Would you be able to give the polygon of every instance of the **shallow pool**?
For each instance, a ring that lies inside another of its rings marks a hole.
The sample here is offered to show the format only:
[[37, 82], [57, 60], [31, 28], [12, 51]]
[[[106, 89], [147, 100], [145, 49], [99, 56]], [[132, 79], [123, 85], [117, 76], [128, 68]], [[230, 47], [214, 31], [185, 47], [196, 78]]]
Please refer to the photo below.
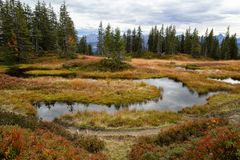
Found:
[[48, 103], [39, 103], [34, 105], [37, 107], [38, 113], [38, 117], [44, 120], [51, 120], [62, 115], [66, 113], [73, 112], [82, 111], [80, 112], [87, 111], [93, 111], [100, 112], [104, 111], [109, 113], [113, 113], [126, 108], [130, 110], [150, 110], [169, 111], [173, 111], [175, 112], [181, 110], [182, 108], [192, 106], [196, 104], [204, 104], [207, 102], [207, 98], [217, 93], [209, 93], [204, 95], [200, 95], [196, 92], [189, 90], [183, 83], [175, 81], [171, 79], [167, 78], [161, 78], [159, 79], [152, 79], [136, 80], [138, 81], [142, 81], [150, 85], [156, 86], [161, 90], [162, 94], [161, 98], [160, 98], [142, 103], [129, 104], [128, 106], [119, 106], [111, 105], [111, 106], [92, 104], [87, 104], [89, 105], [78, 103], [66, 103], [58, 102], [50, 104]]

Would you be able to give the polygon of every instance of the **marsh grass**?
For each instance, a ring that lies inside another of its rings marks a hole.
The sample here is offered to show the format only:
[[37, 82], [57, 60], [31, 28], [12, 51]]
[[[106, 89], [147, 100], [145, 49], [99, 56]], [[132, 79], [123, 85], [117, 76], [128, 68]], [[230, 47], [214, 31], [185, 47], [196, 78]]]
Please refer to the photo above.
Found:
[[0, 76], [0, 87], [1, 91], [0, 94], [0, 108], [7, 110], [18, 112], [25, 114], [32, 115], [36, 114], [36, 109], [32, 105], [32, 103], [41, 102], [79, 102], [87, 104], [91, 103], [109, 105], [113, 104], [118, 105], [126, 105], [131, 103], [140, 102], [153, 99], [160, 96], [160, 90], [156, 87], [141, 83], [137, 82], [126, 81], [120, 80], [101, 80], [97, 81], [91, 80], [71, 79], [57, 78], [48, 77], [42, 78], [37, 78], [25, 79], [15, 78], [7, 76]]
[[35, 76], [33, 77], [40, 76], [54, 76], [65, 77], [69, 78], [74, 77], [76, 77], [76, 73], [73, 72], [68, 70], [31, 70], [24, 73], [25, 74], [28, 76]]
[[142, 128], [149, 128], [162, 126], [168, 124], [173, 124], [180, 120], [181, 120], [181, 115], [176, 113], [170, 112], [148, 111], [134, 111], [124, 110], [118, 112], [114, 114], [109, 114], [105, 112], [81, 112], [70, 114], [66, 114], [60, 117], [55, 120], [56, 122], [64, 125], [71, 126], [78, 128], [103, 129], [111, 129]]

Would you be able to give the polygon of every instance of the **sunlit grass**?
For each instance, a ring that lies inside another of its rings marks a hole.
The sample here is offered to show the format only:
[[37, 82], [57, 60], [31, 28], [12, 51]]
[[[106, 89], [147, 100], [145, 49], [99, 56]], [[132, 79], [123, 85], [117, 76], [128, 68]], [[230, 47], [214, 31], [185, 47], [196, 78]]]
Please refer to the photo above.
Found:
[[130, 128], [147, 128], [163, 126], [163, 125], [175, 123], [181, 119], [181, 115], [173, 112], [148, 111], [134, 111], [124, 110], [118, 112], [114, 114], [109, 114], [105, 112], [80, 112], [71, 114], [67, 114], [62, 116], [55, 121], [59, 123], [70, 126], [73, 126], [77, 128], [82, 128], [103, 129], [109, 129]]
[[73, 79], [55, 78], [48, 77], [44, 78], [39, 78], [25, 79], [11, 78], [7, 76], [0, 76], [1, 80], [0, 85], [1, 90], [0, 95], [0, 108], [7, 110], [14, 111], [26, 114], [34, 115], [36, 112], [35, 108], [32, 105], [32, 103], [37, 102], [54, 102], [58, 101], [65, 102], [79, 102], [88, 104], [89, 103], [101, 104], [108, 105], [112, 104], [119, 105], [132, 103], [137, 102], [144, 102], [142, 101], [153, 99], [160, 96], [160, 90], [153, 86], [148, 85], [144, 83], [140, 83], [128, 81], [118, 80], [113, 81], [111, 80], [100, 80], [98, 81], [90, 80]]

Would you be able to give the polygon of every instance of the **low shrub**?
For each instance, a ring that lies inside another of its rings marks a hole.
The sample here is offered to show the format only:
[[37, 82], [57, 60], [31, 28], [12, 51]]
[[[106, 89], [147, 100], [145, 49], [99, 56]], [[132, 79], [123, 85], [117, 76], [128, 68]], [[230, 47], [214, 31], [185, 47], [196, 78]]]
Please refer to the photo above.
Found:
[[239, 160], [240, 158], [240, 131], [239, 126], [235, 127], [222, 127], [215, 130], [207, 134], [202, 138], [197, 141], [192, 141], [191, 143], [191, 147], [188, 148], [184, 154], [184, 159], [197, 159], [201, 160], [205, 159], [212, 160]]
[[[132, 160], [147, 160], [146, 157], [147, 156], [153, 156], [153, 153], [156, 153], [158, 151], [158, 147], [157, 146], [153, 144], [149, 144], [145, 143], [146, 144], [137, 144], [133, 146], [131, 152], [130, 150], [129, 159]], [[151, 153], [151, 155], [144, 155], [147, 153]]]
[[31, 129], [33, 131], [40, 129], [48, 131], [57, 135], [65, 138], [68, 140], [73, 142], [76, 146], [81, 147], [82, 147], [88, 151], [91, 152], [95, 153], [101, 151], [105, 146], [104, 142], [96, 137], [92, 136], [86, 136], [73, 134], [68, 131], [63, 127], [57, 124], [52, 122], [48, 122], [38, 121], [37, 118], [33, 117], [28, 117], [20, 115], [15, 114], [13, 113], [0, 111], [0, 126], [3, 125], [17, 125], [23, 128]]
[[158, 55], [152, 52], [145, 52], [142, 56], [142, 58], [149, 59], [151, 59], [159, 57]]
[[103, 72], [109, 71], [113, 72], [114, 71], [120, 71], [125, 69], [129, 69], [130, 67], [130, 65], [126, 63], [116, 59], [106, 58], [108, 59], [104, 59], [100, 61], [97, 65], [98, 70], [101, 71], [105, 71]]
[[164, 160], [168, 159], [169, 160], [182, 159], [183, 156], [189, 144], [185, 143], [193, 139], [197, 139], [200, 137], [204, 136], [208, 131], [213, 130], [219, 127], [227, 125], [227, 121], [226, 121], [222, 119], [214, 118], [210, 118], [208, 119], [204, 119], [187, 122], [183, 124], [172, 127], [161, 132], [156, 136], [147, 137], [143, 137], [139, 138], [137, 144], [134, 145], [131, 150], [129, 154], [130, 159], [133, 160]]
[[121, 71], [123, 70], [132, 68], [129, 64], [117, 59], [109, 58], [105, 58], [97, 61], [90, 61], [86, 60], [86, 62], [82, 61], [78, 62], [69, 62], [64, 64], [63, 67], [67, 69], [74, 70], [94, 71], [108, 72], [112, 72]]
[[71, 159], [75, 160], [80, 159], [87, 160], [89, 156], [89, 153], [83, 149], [79, 147], [74, 146], [71, 142], [60, 136], [58, 136], [48, 131], [44, 130], [38, 130], [32, 131], [28, 129], [24, 129], [17, 127], [12, 127], [6, 126], [4, 127], [0, 127], [1, 138], [0, 139], [0, 159], [5, 159], [9, 160], [14, 159], [43, 159], [47, 160], [60, 159]]
[[226, 121], [222, 119], [214, 118], [210, 118], [212, 119], [206, 119], [188, 122], [181, 125], [176, 126], [169, 129], [158, 134], [155, 140], [155, 143], [160, 146], [168, 145], [172, 143], [178, 142], [182, 142], [188, 140], [189, 138], [202, 136], [204, 133], [205, 132], [212, 129], [217, 127], [218, 126], [222, 126], [227, 124], [227, 121]]
[[196, 64], [188, 64], [184, 67], [187, 69], [190, 70], [194, 70], [201, 69], [199, 68], [201, 67]]
[[104, 141], [101, 140], [95, 136], [78, 136], [78, 139], [77, 137], [76, 141], [78, 145], [83, 147], [84, 148], [88, 151], [92, 153], [97, 153], [104, 149], [105, 145]]
[[101, 153], [96, 153], [98, 154], [94, 154], [88, 159], [91, 160], [107, 160], [108, 159], [107, 156]]

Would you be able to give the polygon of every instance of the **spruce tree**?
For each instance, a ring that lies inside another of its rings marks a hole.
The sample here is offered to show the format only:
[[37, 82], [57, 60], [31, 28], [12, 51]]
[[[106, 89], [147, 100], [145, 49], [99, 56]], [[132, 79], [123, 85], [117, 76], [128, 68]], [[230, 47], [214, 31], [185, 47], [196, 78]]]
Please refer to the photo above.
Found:
[[208, 55], [208, 51], [209, 53], [208, 48], [208, 44], [209, 40], [208, 36], [209, 36], [208, 32], [208, 28], [205, 33], [205, 36], [202, 43], [202, 49], [203, 47], [202, 51], [204, 56], [207, 57]]
[[164, 51], [164, 27], [163, 24], [160, 30], [158, 35], [157, 46], [157, 52], [158, 54], [162, 54]]
[[88, 44], [88, 53], [89, 55], [93, 55], [92, 45]]
[[4, 33], [2, 37], [3, 39], [3, 44], [6, 50], [5, 51], [5, 61], [12, 63], [27, 62], [30, 58], [30, 53], [32, 48], [30, 31], [29, 31], [27, 18], [25, 12], [24, 7], [20, 1], [14, 2], [16, 1], [6, 1], [4, 6], [1, 8], [2, 24], [2, 32]]
[[207, 40], [208, 38], [207, 45], [207, 57], [215, 58], [213, 57], [215, 57], [214, 44], [214, 36], [213, 29], [212, 29], [209, 34]]
[[132, 33], [130, 29], [127, 30], [126, 41], [126, 52], [128, 53], [132, 53]]
[[170, 26], [166, 28], [166, 42], [165, 40], [166, 48], [166, 54], [172, 54], [172, 55], [176, 53], [177, 53], [177, 45], [176, 41], [177, 43], [176, 35], [176, 31], [175, 26]]
[[78, 52], [82, 54], [88, 54], [88, 49], [87, 38], [88, 37], [84, 36], [80, 39], [78, 47]]
[[64, 2], [61, 6], [60, 11], [59, 29], [58, 32], [58, 40], [60, 48], [61, 49], [60, 56], [67, 57], [72, 57], [75, 55], [77, 46], [77, 38], [75, 30], [73, 21], [71, 19], [67, 10], [66, 5]]
[[229, 40], [229, 46], [231, 55], [230, 58], [233, 59], [237, 59], [238, 57], [238, 50], [237, 41], [236, 34], [235, 34], [231, 36]]
[[230, 47], [230, 40], [229, 42], [230, 38], [229, 28], [228, 26], [227, 31], [225, 35], [225, 37], [221, 45], [221, 51], [222, 59], [230, 59], [231, 55], [229, 45]]
[[148, 39], [148, 49], [150, 52], [154, 52], [154, 29], [152, 28], [149, 34]]
[[139, 25], [137, 32], [136, 46], [137, 44], [136, 48], [137, 47], [136, 51], [139, 57], [140, 57], [143, 51], [143, 40], [141, 27]]
[[179, 51], [180, 53], [184, 53], [185, 37], [183, 33], [180, 38], [180, 47]]
[[115, 29], [114, 42], [114, 50], [112, 56], [112, 58], [118, 61], [121, 61], [123, 57], [124, 48], [124, 44], [123, 40], [121, 36], [121, 33], [119, 28], [117, 28]]
[[111, 56], [112, 47], [113, 39], [112, 38], [111, 27], [109, 23], [105, 30], [104, 37], [104, 47], [106, 56], [109, 57]]
[[195, 27], [195, 29], [192, 36], [191, 45], [191, 53], [193, 57], [199, 57], [200, 55], [201, 47], [199, 42], [199, 38], [197, 29]]
[[191, 41], [192, 37], [191, 36], [191, 29], [190, 28], [186, 30], [185, 36], [184, 49], [184, 53], [189, 54], [191, 54], [191, 48], [192, 50]]
[[137, 33], [135, 27], [132, 32], [132, 50], [134, 54], [137, 52]]
[[47, 46], [47, 50], [50, 51], [56, 51], [58, 48], [57, 40], [58, 30], [57, 31], [58, 25], [57, 16], [55, 12], [54, 11], [53, 7], [51, 5], [51, 3], [48, 8], [48, 20], [49, 26], [48, 24], [49, 29], [48, 38], [47, 36], [49, 44]]
[[104, 55], [104, 31], [102, 23], [102, 22], [101, 20], [98, 31], [98, 36], [97, 51], [98, 55], [104, 56], [102, 55]]

